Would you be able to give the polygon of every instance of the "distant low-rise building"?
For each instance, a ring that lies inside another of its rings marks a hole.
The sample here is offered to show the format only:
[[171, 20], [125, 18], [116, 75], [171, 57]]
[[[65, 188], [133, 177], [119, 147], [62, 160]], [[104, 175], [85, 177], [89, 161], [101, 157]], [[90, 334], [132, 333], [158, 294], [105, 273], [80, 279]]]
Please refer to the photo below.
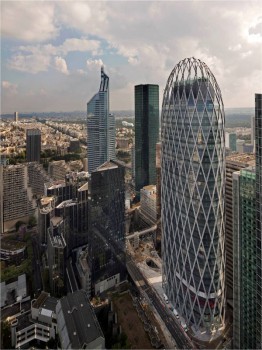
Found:
[[226, 132], [225, 135], [225, 143], [226, 147], [230, 149], [231, 151], [236, 152], [237, 150], [237, 138], [236, 133], [232, 133]]

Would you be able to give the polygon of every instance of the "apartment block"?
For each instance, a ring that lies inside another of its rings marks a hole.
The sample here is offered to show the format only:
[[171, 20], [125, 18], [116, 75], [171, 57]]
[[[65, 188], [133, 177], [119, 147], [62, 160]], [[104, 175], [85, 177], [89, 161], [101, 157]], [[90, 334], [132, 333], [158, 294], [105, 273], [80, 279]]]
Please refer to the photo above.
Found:
[[28, 180], [31, 187], [34, 195], [37, 197], [43, 196], [44, 194], [45, 188], [44, 184], [50, 182], [50, 178], [46, 172], [43, 168], [42, 164], [41, 164], [37, 162], [30, 162], [27, 164], [28, 168]]
[[20, 164], [18, 165], [11, 165], [3, 166], [2, 170], [3, 172], [3, 207], [3, 228], [4, 232], [14, 229], [17, 221], [20, 220], [28, 223], [29, 216], [34, 214], [35, 210], [35, 204], [33, 200], [33, 194], [31, 189], [28, 183], [28, 169], [27, 165]]

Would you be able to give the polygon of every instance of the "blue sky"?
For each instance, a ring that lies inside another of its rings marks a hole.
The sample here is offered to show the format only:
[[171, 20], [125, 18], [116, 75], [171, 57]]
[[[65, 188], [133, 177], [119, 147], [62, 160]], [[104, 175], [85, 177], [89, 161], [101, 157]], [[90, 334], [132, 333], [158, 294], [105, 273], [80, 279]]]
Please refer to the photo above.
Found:
[[110, 106], [112, 110], [134, 109], [134, 85], [144, 83], [160, 84], [160, 104], [168, 76], [175, 65], [184, 58], [194, 56], [206, 62], [215, 76], [221, 89], [225, 107], [254, 107], [254, 93], [262, 91], [262, 14], [260, 1], [113, 1], [1, 1], [1, 113], [32, 112], [85, 110], [87, 101], [93, 96], [99, 87], [100, 69], [102, 63], [110, 79]]

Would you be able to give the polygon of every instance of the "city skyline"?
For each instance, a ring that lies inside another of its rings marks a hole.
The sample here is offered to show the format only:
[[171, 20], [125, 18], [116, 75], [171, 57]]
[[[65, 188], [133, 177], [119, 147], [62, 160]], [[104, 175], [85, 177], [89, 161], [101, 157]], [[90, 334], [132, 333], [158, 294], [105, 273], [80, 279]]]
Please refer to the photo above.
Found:
[[132, 91], [134, 85], [155, 83], [160, 86], [160, 107], [162, 102], [162, 92], [169, 72], [175, 64], [185, 57], [196, 57], [206, 62], [215, 74], [223, 93], [225, 107], [252, 107], [253, 103], [252, 97], [256, 91], [260, 91], [261, 71], [261, 51], [260, 46], [262, 41], [261, 22], [259, 2], [177, 2], [112, 2], [63, 2], [31, 2], [21, 1], [13, 2], [1, 1], [2, 33], [2, 97], [2, 113], [12, 113], [16, 110], [25, 112], [36, 111], [61, 111], [84, 110], [85, 103], [92, 95], [99, 81], [98, 72], [102, 64], [111, 77], [111, 110], [121, 110], [132, 109], [134, 104]]

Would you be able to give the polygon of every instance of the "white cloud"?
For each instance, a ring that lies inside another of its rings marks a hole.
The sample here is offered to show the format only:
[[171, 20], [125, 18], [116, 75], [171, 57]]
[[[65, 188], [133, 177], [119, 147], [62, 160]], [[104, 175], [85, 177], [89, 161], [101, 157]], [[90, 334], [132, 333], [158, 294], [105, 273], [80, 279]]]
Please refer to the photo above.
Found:
[[102, 65], [103, 67], [104, 65], [104, 64], [102, 60], [101, 59], [97, 59], [91, 60], [93, 59], [88, 59], [86, 62], [86, 64], [89, 70], [96, 69], [100, 69]]
[[12, 95], [16, 94], [17, 92], [17, 84], [14, 84], [8, 81], [2, 81], [2, 86], [3, 90], [4, 90], [8, 93]]
[[50, 56], [46, 55], [43, 51], [42, 54], [40, 51], [32, 54], [26, 55], [20, 53], [18, 54], [13, 55], [11, 58], [8, 62], [8, 68], [11, 69], [20, 71], [24, 72], [28, 72], [34, 74], [39, 73], [37, 72], [47, 71], [50, 65]]
[[36, 1], [38, 2], [26, 1], [1, 1], [1, 30], [3, 37], [9, 37], [31, 42], [41, 42], [56, 37], [58, 33], [58, 28], [55, 24], [55, 19], [54, 4], [50, 2]]
[[[157, 1], [153, 2], [147, 1], [138, 2], [130, 1], [117, 2], [111, 1], [104, 2], [94, 1], [62, 1], [47, 3], [53, 9], [49, 13], [47, 23], [51, 23], [56, 32], [58, 27], [62, 35], [57, 42], [51, 41], [47, 44], [20, 46], [9, 61], [9, 68], [32, 72], [48, 70], [54, 63], [55, 57], [59, 57], [69, 65], [71, 74], [66, 77], [67, 83], [63, 87], [63, 93], [67, 95], [67, 104], [72, 101], [72, 109], [81, 109], [81, 104], [96, 92], [99, 85], [100, 74], [98, 72], [105, 62], [110, 79], [112, 108], [133, 108], [133, 86], [140, 83], [155, 83], [160, 85], [160, 105], [165, 85], [171, 71], [180, 60], [193, 56], [206, 62], [215, 76], [221, 89], [226, 107], [253, 106], [254, 91], [261, 89], [261, 18], [258, 14], [260, 9], [259, 4], [255, 2], [241, 1], [241, 7], [237, 1], [228, 2], [208, 1]], [[59, 84], [65, 77], [56, 75], [54, 83], [57, 88], [56, 93], [61, 95]], [[83, 67], [83, 55], [76, 56], [76, 52], [86, 52], [86, 67]], [[21, 23], [23, 12], [16, 11], [17, 23]], [[42, 8], [42, 2], [38, 2], [36, 6]], [[75, 90], [75, 98], [70, 92]], [[83, 100], [78, 100], [81, 95]], [[69, 32], [69, 38], [65, 37]]]
[[96, 1], [87, 2], [87, 1], [63, 1], [57, 4], [58, 12], [57, 17], [58, 21], [67, 27], [71, 28], [75, 28], [81, 32], [87, 34], [92, 33], [96, 35], [103, 36], [108, 26], [108, 8], [112, 5], [103, 1], [102, 2]]
[[69, 52], [75, 51], [82, 52], [90, 52], [93, 54], [91, 55], [96, 55], [101, 54], [100, 46], [100, 42], [97, 40], [90, 40], [83, 38], [80, 39], [76, 38], [69, 38], [71, 39], [66, 39], [63, 44], [59, 47], [58, 46], [57, 50], [60, 51], [66, 55]]
[[58, 71], [66, 75], [70, 74], [69, 73], [65, 59], [61, 58], [63, 57], [55, 57], [54, 61], [55, 67]]

